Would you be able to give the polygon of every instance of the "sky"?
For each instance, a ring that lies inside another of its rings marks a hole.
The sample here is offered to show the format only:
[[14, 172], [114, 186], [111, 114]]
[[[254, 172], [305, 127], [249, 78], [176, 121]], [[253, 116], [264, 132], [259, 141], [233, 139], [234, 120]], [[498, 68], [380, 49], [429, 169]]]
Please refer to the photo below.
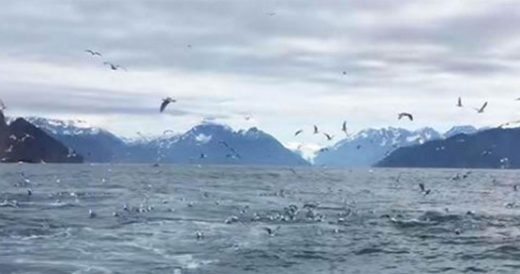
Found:
[[[63, 119], [80, 119], [127, 137], [135, 136], [137, 132], [152, 135], [168, 130], [182, 132], [203, 121], [225, 123], [237, 129], [256, 126], [289, 145], [300, 143], [327, 145], [325, 138], [311, 135], [312, 125], [339, 137], [342, 121], [347, 121], [351, 133], [369, 127], [377, 128], [390, 126], [414, 129], [429, 126], [444, 131], [455, 125], [495, 126], [504, 122], [520, 119], [520, 72], [520, 5], [518, 1], [460, 0], [413, 1], [401, 0], [316, 1], [296, 0], [134, 0], [2, 0], [0, 12], [0, 97], [8, 107], [7, 116], [38, 116]], [[157, 111], [163, 97], [178, 99], [162, 115]], [[397, 120], [398, 112], [413, 112], [416, 121]], [[126, 70], [111, 71], [104, 61], [121, 65]], [[490, 103], [484, 114], [474, 111], [486, 101]], [[90, 56], [85, 49], [100, 51], [103, 56]], [[458, 96], [463, 98], [464, 108], [456, 108]], [[304, 134], [294, 138], [294, 131], [304, 129]]]

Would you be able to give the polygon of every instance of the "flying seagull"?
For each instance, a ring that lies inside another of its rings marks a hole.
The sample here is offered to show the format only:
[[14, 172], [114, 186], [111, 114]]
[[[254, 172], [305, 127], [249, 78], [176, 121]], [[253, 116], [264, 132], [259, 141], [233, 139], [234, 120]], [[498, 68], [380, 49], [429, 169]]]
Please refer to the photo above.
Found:
[[301, 130], [297, 130], [294, 134], [294, 136], [297, 136], [303, 132], [303, 129], [299, 129]]
[[463, 107], [462, 101], [461, 97], [458, 98], [457, 107]]
[[170, 97], [166, 97], [168, 98], [164, 98], [162, 103], [161, 104], [160, 108], [160, 112], [163, 112], [170, 103], [175, 103], [176, 101], [176, 100]]
[[329, 141], [333, 140], [334, 136], [331, 135], [326, 133], [323, 133], [324, 135], [327, 139]]
[[405, 117], [407, 118], [411, 121], [413, 121], [413, 115], [409, 113], [406, 113], [402, 112], [404, 113], [399, 113], [398, 116], [398, 120], [400, 120]]
[[345, 120], [342, 125], [342, 131], [345, 132], [345, 133], [348, 137], [347, 127], [347, 123]]
[[482, 106], [482, 107], [478, 109], [476, 108], [474, 109], [478, 112], [476, 113], [484, 113], [485, 110], [488, 104], [488, 102], [485, 102]]
[[313, 134], [318, 134], [319, 132], [318, 128], [315, 124], [314, 126], [314, 130]]
[[116, 70], [120, 69], [127, 70], [119, 65], [115, 64], [114, 64], [110, 62], [105, 61], [103, 64], [107, 65], [111, 68], [110, 69], [115, 71]]
[[86, 52], [92, 55], [92, 56], [96, 56], [96, 55], [101, 57], [103, 55], [99, 52], [88, 49], [84, 51]]

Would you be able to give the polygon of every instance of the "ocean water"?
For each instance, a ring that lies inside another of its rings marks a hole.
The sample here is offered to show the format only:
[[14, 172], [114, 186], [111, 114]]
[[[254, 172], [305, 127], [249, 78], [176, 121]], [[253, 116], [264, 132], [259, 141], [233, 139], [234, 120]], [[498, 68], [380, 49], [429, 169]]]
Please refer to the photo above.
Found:
[[235, 167], [116, 165], [1, 165], [0, 173], [0, 273], [307, 273], [520, 273], [520, 210], [516, 203], [520, 194], [513, 188], [519, 181], [520, 173], [516, 171], [395, 169], [352, 170], [344, 169]]

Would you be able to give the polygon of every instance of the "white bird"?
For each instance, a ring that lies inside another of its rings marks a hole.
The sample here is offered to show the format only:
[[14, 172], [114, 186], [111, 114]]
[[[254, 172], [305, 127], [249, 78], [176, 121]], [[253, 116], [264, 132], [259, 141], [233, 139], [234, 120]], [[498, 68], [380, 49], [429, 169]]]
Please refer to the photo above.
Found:
[[406, 113], [402, 112], [404, 113], [399, 113], [398, 116], [398, 120], [400, 120], [405, 117], [409, 119], [411, 121], [413, 121], [414, 120], [413, 115], [409, 113]]
[[170, 103], [175, 103], [176, 101], [176, 100], [170, 97], [166, 97], [168, 98], [164, 98], [162, 103], [161, 104], [160, 108], [160, 112], [163, 112]]
[[485, 110], [488, 104], [488, 102], [485, 102], [482, 106], [481, 108], [475, 108], [475, 109], [479, 114], [484, 113]]

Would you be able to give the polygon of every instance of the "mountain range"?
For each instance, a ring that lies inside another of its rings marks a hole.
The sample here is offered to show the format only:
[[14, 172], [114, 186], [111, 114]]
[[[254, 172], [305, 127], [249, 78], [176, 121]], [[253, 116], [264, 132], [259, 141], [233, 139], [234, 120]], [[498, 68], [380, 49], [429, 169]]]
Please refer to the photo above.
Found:
[[235, 131], [229, 127], [223, 125], [207, 122], [197, 126], [182, 134], [176, 135], [167, 135], [154, 138], [130, 141], [122, 139], [107, 131], [99, 128], [91, 127], [80, 121], [64, 121], [33, 117], [28, 117], [26, 119], [83, 156], [87, 162], [141, 163], [212, 164], [257, 165], [285, 165], [289, 166], [310, 165], [307, 161], [303, 160], [299, 155], [287, 149], [272, 136], [256, 128]]
[[0, 113], [0, 162], [9, 162], [46, 163], [79, 163], [83, 162], [82, 156], [55, 139], [45, 132], [23, 118], [17, 118], [8, 122], [1, 110]]
[[446, 139], [433, 141], [420, 145], [399, 148], [387, 157], [379, 162], [376, 166], [383, 167], [423, 167], [446, 168], [520, 168], [520, 128], [494, 128], [485, 130], [472, 134], [457, 134]]
[[377, 129], [369, 129], [363, 130], [351, 137], [343, 140], [326, 150], [317, 154], [313, 164], [323, 166], [350, 167], [368, 167], [374, 165], [399, 148], [423, 144], [433, 140], [445, 139], [458, 134], [472, 134], [478, 131], [475, 127], [469, 126], [456, 126], [444, 133], [440, 133], [432, 128], [424, 128], [413, 131], [400, 128], [393, 128], [393, 127]]
[[[209, 122], [198, 125], [181, 134], [170, 134], [152, 138], [143, 138], [132, 140], [124, 139], [100, 128], [92, 127], [81, 121], [64, 121], [33, 117], [20, 120], [12, 121], [11, 125], [23, 124], [28, 127], [33, 125], [78, 155], [82, 155], [86, 162], [109, 163], [156, 163], [201, 164], [264, 165], [284, 165], [288, 166], [311, 165], [296, 152], [289, 150], [272, 136], [256, 128], [236, 131], [227, 126]], [[487, 167], [491, 168], [506, 167], [520, 167], [515, 155], [516, 139], [520, 140], [520, 129], [515, 128], [477, 129], [471, 126], [459, 126], [442, 133], [430, 128], [424, 128], [412, 131], [400, 128], [367, 129], [341, 141], [317, 154], [312, 164], [323, 166], [350, 167], [367, 167], [371, 166], [394, 167]]]

